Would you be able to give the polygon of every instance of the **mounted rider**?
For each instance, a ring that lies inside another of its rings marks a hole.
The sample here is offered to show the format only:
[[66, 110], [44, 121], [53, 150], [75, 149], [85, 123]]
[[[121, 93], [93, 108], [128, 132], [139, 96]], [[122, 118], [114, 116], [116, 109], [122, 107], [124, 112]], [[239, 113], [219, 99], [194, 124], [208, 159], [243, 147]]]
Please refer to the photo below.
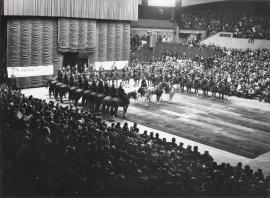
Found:
[[115, 81], [117, 77], [116, 74], [117, 68], [115, 64], [115, 62], [114, 62], [111, 68], [111, 73], [110, 77], [112, 81], [112, 84], [114, 84], [114, 80]]
[[83, 80], [81, 75], [78, 75], [78, 82], [77, 83], [79, 88], [83, 88]]
[[63, 82], [63, 71], [62, 70], [58, 70], [57, 80], [60, 82]]
[[97, 86], [95, 81], [93, 80], [91, 85], [90, 88], [92, 91], [96, 92], [97, 90]]
[[141, 83], [141, 87], [139, 88], [138, 93], [142, 94], [140, 95], [145, 95], [147, 88], [147, 83], [145, 77], [143, 77], [143, 79]]
[[104, 87], [103, 91], [104, 89], [104, 95], [106, 95], [106, 96], [110, 95], [110, 88], [107, 81], [106, 83], [105, 81]]
[[126, 95], [125, 91], [122, 86], [122, 83], [120, 83], [120, 85], [117, 90], [117, 95], [120, 97], [118, 98], [124, 99]]
[[83, 77], [83, 88], [84, 90], [88, 90], [89, 89], [89, 85], [88, 80], [85, 74]]
[[100, 80], [99, 81], [97, 89], [98, 94], [99, 93], [103, 93], [104, 91], [104, 87], [103, 82], [104, 81]]
[[71, 74], [69, 79], [69, 83], [70, 87], [75, 86], [75, 83], [74, 74]]
[[109, 95], [112, 97], [116, 97], [117, 91], [114, 84], [112, 84], [112, 85], [109, 89]]

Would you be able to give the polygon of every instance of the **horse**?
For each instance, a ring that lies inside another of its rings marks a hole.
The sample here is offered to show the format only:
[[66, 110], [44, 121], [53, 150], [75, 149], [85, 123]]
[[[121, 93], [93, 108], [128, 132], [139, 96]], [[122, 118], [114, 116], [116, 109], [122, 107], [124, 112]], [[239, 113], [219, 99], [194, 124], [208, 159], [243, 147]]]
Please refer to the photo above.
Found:
[[201, 87], [203, 91], [203, 95], [206, 96], [208, 96], [208, 88], [209, 90], [208, 84], [208, 80], [207, 79], [203, 79], [201, 82]]
[[184, 92], [185, 87], [187, 83], [187, 79], [183, 77], [181, 78], [180, 79], [180, 83], [181, 91]]
[[159, 105], [160, 101], [162, 101], [162, 97], [163, 93], [169, 93], [170, 89], [170, 88], [167, 82], [163, 82], [159, 84], [156, 88], [154, 87], [148, 87], [146, 88], [145, 99], [145, 106], [149, 107], [149, 102], [151, 102], [151, 97], [152, 95], [156, 95], [156, 101]]
[[135, 90], [128, 93], [128, 95], [129, 98], [132, 98], [136, 101], [138, 101], [139, 95], [139, 93]]
[[58, 81], [54, 80], [49, 80], [46, 85], [46, 88], [50, 87], [49, 88], [49, 97], [51, 98], [52, 93], [54, 95], [56, 94], [54, 93], [55, 91], [56, 86], [55, 88], [56, 83], [58, 83]]
[[68, 91], [69, 93], [69, 102], [71, 103], [73, 101], [75, 106], [77, 106], [79, 100], [83, 95], [84, 90], [75, 86], [71, 87], [70, 87]]
[[216, 93], [218, 92], [218, 88], [217, 85], [214, 80], [210, 80], [209, 84], [209, 88], [212, 93], [212, 97], [216, 97]]
[[191, 93], [191, 91], [193, 83], [191, 79], [189, 77], [186, 82], [187, 93]]
[[195, 95], [199, 96], [198, 95], [199, 89], [201, 85], [200, 86], [200, 81], [197, 79], [195, 79], [194, 82]]
[[220, 81], [218, 85], [219, 93], [219, 98], [225, 99], [223, 98], [227, 96], [229, 99], [230, 91], [230, 87], [228, 83], [225, 83]]
[[69, 90], [69, 86], [65, 84], [61, 84], [63, 85], [60, 85], [59, 90], [59, 98], [61, 103], [63, 103], [63, 97], [67, 94]]
[[126, 116], [127, 110], [130, 103], [130, 99], [128, 95], [126, 94], [125, 93], [124, 97], [116, 97], [106, 96], [102, 101], [102, 112], [104, 117], [110, 118], [111, 117], [113, 121], [114, 119], [114, 117], [117, 116], [118, 109], [119, 107], [123, 107], [123, 118], [127, 117]]

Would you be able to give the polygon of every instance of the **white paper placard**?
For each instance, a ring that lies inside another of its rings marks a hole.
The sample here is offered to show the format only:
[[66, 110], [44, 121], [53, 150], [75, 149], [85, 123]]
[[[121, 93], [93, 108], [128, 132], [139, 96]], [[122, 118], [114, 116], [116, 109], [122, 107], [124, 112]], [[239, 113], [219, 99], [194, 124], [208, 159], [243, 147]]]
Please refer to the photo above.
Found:
[[23, 77], [40, 76], [49, 75], [53, 75], [53, 65], [49, 65], [47, 66], [37, 66], [19, 67], [7, 67], [8, 75], [8, 77], [12, 77], [10, 76], [13, 75], [16, 77]]

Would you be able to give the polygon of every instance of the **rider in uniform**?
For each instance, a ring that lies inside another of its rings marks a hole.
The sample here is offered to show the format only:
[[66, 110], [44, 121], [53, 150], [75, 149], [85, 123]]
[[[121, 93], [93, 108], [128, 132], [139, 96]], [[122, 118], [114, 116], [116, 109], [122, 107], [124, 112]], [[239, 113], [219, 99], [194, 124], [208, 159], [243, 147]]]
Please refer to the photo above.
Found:
[[101, 65], [99, 69], [99, 77], [102, 78], [103, 78], [104, 74], [104, 68], [102, 64]]
[[117, 94], [121, 99], [125, 97], [126, 94], [125, 91], [122, 86], [122, 83], [120, 83], [120, 85], [117, 90]]
[[63, 81], [64, 84], [68, 84], [68, 77], [67, 70], [64, 74]]
[[58, 75], [57, 79], [59, 82], [63, 82], [63, 74], [62, 70], [58, 70]]
[[71, 74], [70, 76], [69, 83], [70, 87], [74, 86], [75, 84], [74, 74]]
[[147, 87], [147, 85], [145, 77], [144, 77], [141, 83], [141, 87], [139, 88], [138, 93], [141, 93], [139, 94], [144, 95], [146, 91]]
[[104, 88], [103, 83], [101, 80], [99, 80], [98, 87], [97, 89], [98, 93], [103, 93], [104, 92]]
[[83, 88], [84, 90], [88, 90], [89, 86], [88, 80], [85, 74], [83, 77]]
[[95, 81], [93, 79], [91, 86], [91, 90], [95, 92], [96, 90], [97, 92], [97, 86]]
[[110, 88], [107, 81], [106, 83], [105, 81], [104, 88], [104, 95], [107, 95], [105, 96], [110, 95]]
[[81, 75], [78, 75], [78, 86], [79, 88], [83, 88], [83, 80]]
[[117, 91], [114, 84], [113, 83], [109, 90], [109, 94], [111, 97], [115, 97], [117, 93]]

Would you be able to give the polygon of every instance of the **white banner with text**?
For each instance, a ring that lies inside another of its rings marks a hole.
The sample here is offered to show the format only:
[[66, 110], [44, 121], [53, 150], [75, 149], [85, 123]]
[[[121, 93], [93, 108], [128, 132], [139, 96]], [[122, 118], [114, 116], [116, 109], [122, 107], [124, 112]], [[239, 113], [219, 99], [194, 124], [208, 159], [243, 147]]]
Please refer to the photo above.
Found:
[[53, 69], [53, 65], [50, 65], [46, 66], [37, 66], [19, 67], [7, 67], [8, 75], [9, 79], [13, 74], [16, 77], [27, 77], [38, 76], [53, 75], [54, 70]]

